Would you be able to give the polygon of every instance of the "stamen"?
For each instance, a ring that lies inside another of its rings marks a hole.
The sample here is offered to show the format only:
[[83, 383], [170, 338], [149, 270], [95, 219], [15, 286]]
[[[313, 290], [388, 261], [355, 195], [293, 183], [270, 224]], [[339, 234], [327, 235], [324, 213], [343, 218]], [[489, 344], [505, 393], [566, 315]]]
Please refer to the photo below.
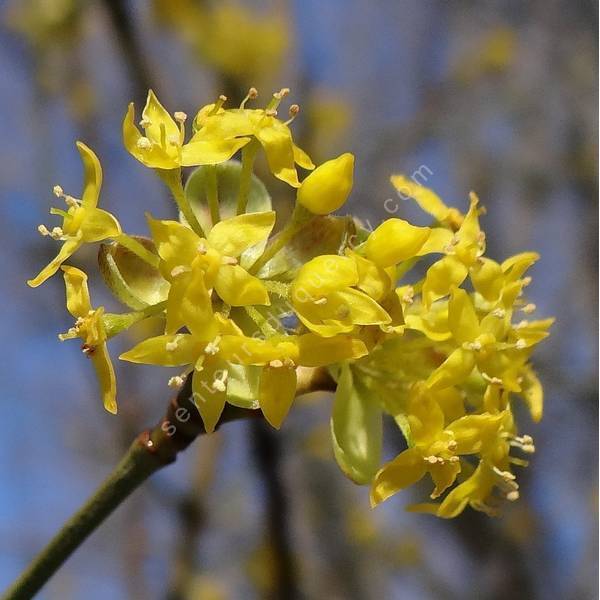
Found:
[[204, 241], [202, 241], [198, 244], [197, 249], [198, 253], [202, 255], [205, 255], [207, 252], [207, 247]]
[[220, 377], [216, 376], [212, 384], [212, 388], [220, 392], [225, 392], [227, 388], [226, 389], [226, 384], [228, 377], [228, 370], [223, 370]]
[[209, 115], [213, 115], [215, 114], [222, 108], [224, 103], [228, 100], [226, 96], [221, 94], [218, 99]]
[[244, 109], [246, 104], [249, 100], [253, 100], [257, 98], [258, 96], [258, 92], [256, 88], [254, 87], [250, 87], [246, 96], [241, 103], [240, 106], [241, 109]]
[[533, 303], [527, 303], [523, 308], [522, 306], [521, 311], [527, 314], [529, 314], [533, 313], [536, 309], [537, 308], [535, 304]]
[[481, 374], [484, 380], [493, 385], [502, 385], [503, 383], [502, 379], [499, 378], [494, 376], [494, 377], [489, 376], [487, 373], [483, 372]]
[[152, 122], [148, 117], [144, 116], [139, 122], [139, 124], [142, 128], [146, 129], [148, 127], [152, 125]]
[[176, 122], [183, 124], [187, 119], [187, 115], [185, 112], [181, 111], [176, 111], [174, 114], [174, 118]]
[[519, 499], [519, 491], [517, 490], [510, 490], [506, 495], [506, 499], [511, 502], [515, 501]]
[[70, 207], [78, 207], [79, 203], [77, 199], [69, 195], [64, 195], [63, 193], [63, 198], [66, 205]]
[[287, 125], [291, 124], [299, 113], [300, 112], [300, 108], [298, 104], [292, 104], [289, 108], [289, 119], [284, 123]]
[[50, 236], [50, 232], [47, 227], [43, 224], [39, 224], [37, 228], [38, 232], [43, 236]]
[[496, 308], [490, 313], [494, 316], [498, 318], [504, 318], [506, 314], [506, 313], [505, 309], [500, 308]]
[[225, 255], [221, 257], [221, 264], [226, 265], [236, 265], [238, 264], [238, 260], [234, 257], [233, 257]]
[[450, 440], [447, 444], [447, 448], [451, 451], [457, 450], [456, 449], [458, 445], [456, 441], [457, 440]]
[[53, 188], [53, 192], [55, 196], [59, 198], [63, 196], [64, 194], [63, 188], [59, 185], [55, 185]]
[[532, 281], [532, 277], [530, 276], [526, 276], [521, 280], [524, 287], [529, 286]]
[[405, 304], [412, 304], [414, 301], [414, 288], [410, 285], [406, 290], [401, 299]]

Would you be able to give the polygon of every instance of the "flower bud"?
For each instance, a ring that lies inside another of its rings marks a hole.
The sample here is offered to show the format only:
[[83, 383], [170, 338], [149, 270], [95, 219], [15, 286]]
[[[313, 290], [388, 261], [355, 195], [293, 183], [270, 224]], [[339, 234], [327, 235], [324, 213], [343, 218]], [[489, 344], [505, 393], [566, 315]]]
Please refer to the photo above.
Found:
[[348, 197], [352, 188], [353, 182], [354, 156], [348, 152], [338, 157], [322, 164], [313, 171], [302, 183], [297, 193], [297, 201], [314, 214], [323, 215], [329, 214], [342, 206]]

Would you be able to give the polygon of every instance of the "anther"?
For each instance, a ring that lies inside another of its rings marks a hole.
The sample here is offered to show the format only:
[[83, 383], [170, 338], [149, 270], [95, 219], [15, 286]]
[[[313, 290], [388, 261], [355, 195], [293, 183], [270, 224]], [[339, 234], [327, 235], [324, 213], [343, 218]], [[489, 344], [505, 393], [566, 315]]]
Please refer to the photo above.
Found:
[[43, 236], [49, 236], [50, 234], [50, 232], [46, 226], [42, 224], [39, 224], [37, 228], [38, 232]]
[[54, 227], [50, 233], [48, 234], [55, 240], [60, 240], [64, 235], [62, 228], [58, 227]]
[[172, 340], [173, 341], [168, 342], [165, 344], [165, 348], [167, 352], [173, 352], [178, 346], [178, 339], [177, 337]]
[[152, 146], [152, 142], [146, 137], [141, 137], [137, 140], [136, 145], [137, 147], [142, 150], [147, 150], [151, 148]]
[[521, 338], [516, 341], [515, 346], [518, 349], [523, 349], [527, 347], [527, 342], [523, 339]]
[[172, 377], [168, 380], [168, 386], [172, 388], [179, 388], [183, 386], [185, 379], [180, 375]]
[[283, 363], [284, 364], [281, 360], [277, 359], [276, 359], [269, 362], [269, 366], [273, 368], [279, 368], [283, 367]]
[[296, 117], [300, 111], [300, 108], [298, 104], [292, 104], [289, 108], [288, 112], [289, 116], [289, 119], [284, 123], [287, 125], [291, 124]]
[[53, 188], [53, 192], [56, 197], [62, 197], [64, 194], [63, 188], [59, 185], [55, 185]]
[[536, 309], [537, 308], [535, 304], [533, 303], [527, 303], [523, 308], [522, 306], [521, 311], [527, 314], [529, 314], [533, 313]]
[[205, 255], [207, 252], [207, 248], [206, 244], [202, 241], [198, 244], [197, 248], [197, 252], [202, 255]]
[[314, 299], [314, 304], [317, 305], [323, 305], [327, 304], [327, 299], [326, 297], [322, 297], [315, 300]]
[[219, 351], [219, 346], [220, 338], [218, 335], [215, 339], [210, 342], [209, 341], [205, 347], [204, 351], [206, 354], [213, 355], [217, 354]]
[[181, 111], [176, 111], [174, 114], [174, 120], [182, 124], [187, 120], [187, 115], [185, 112]]
[[503, 383], [502, 379], [494, 376], [495, 377], [489, 376], [487, 373], [483, 372], [481, 374], [484, 380], [493, 385], [502, 385]]
[[171, 277], [175, 278], [184, 273], [189, 272], [191, 271], [191, 267], [183, 265], [177, 265], [172, 269], [170, 273]]
[[224, 265], [236, 265], [239, 263], [238, 262], [237, 258], [225, 255], [221, 257], [221, 263]]
[[226, 384], [228, 377], [228, 370], [223, 370], [220, 378], [216, 376], [212, 384], [212, 388], [220, 392], [225, 392], [227, 388], [226, 389]]
[[144, 116], [139, 122], [139, 125], [144, 129], [152, 125], [152, 121], [147, 117]]
[[496, 308], [490, 313], [495, 317], [500, 318], [504, 318], [506, 314], [506, 313], [505, 309], [500, 308]]
[[173, 134], [173, 135], [168, 136], [167, 140], [169, 144], [173, 146], [177, 146], [180, 145], [180, 136], [178, 135]]
[[246, 96], [241, 103], [240, 106], [241, 109], [244, 109], [246, 104], [249, 100], [253, 100], [257, 98], [258, 96], [258, 90], [254, 87], [250, 87]]
[[519, 491], [517, 490], [510, 490], [506, 495], [506, 499], [511, 502], [515, 501], [519, 499]]
[[456, 441], [457, 440], [450, 440], [447, 444], [447, 448], [451, 451], [457, 450], [456, 449], [458, 445]]

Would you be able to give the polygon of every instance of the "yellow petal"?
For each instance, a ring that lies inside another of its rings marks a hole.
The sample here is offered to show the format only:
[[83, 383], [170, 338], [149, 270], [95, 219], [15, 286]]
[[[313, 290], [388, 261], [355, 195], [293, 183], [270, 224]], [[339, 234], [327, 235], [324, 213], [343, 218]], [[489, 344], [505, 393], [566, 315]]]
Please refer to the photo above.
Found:
[[352, 189], [353, 184], [354, 156], [348, 152], [334, 159], [327, 161], [316, 168], [302, 183], [297, 193], [297, 202], [313, 213], [319, 215], [325, 215], [335, 211], [345, 203]]
[[431, 228], [430, 236], [416, 254], [416, 256], [423, 256], [432, 253], [439, 253], [444, 254], [451, 245], [454, 237], [454, 235], [452, 231], [448, 229], [439, 227]]
[[431, 495], [432, 500], [439, 497], [444, 491], [454, 483], [458, 474], [461, 471], [460, 462], [449, 462], [447, 461], [442, 464], [438, 463], [431, 465], [429, 465], [428, 470], [435, 485], [435, 488]]
[[441, 504], [438, 510], [437, 515], [443, 518], [453, 518], [459, 515], [470, 502], [475, 503], [482, 503], [491, 493], [493, 486], [493, 479], [490, 475], [489, 468], [484, 467], [483, 463], [480, 463], [474, 473], [466, 480], [451, 491]]
[[376, 475], [372, 484], [370, 495], [371, 506], [374, 507], [401, 490], [417, 482], [425, 475], [426, 471], [425, 462], [422, 455], [417, 448], [411, 448], [401, 453], [394, 459], [386, 464], [382, 468]]
[[378, 302], [391, 290], [392, 280], [385, 270], [373, 262], [349, 250], [345, 251], [355, 262], [357, 267], [359, 279], [357, 287]]
[[81, 199], [83, 208], [88, 209], [95, 208], [97, 204], [102, 184], [102, 169], [98, 158], [94, 152], [86, 145], [79, 141], [76, 144], [78, 150], [84, 167], [84, 186]]
[[194, 267], [189, 278], [189, 282], [181, 300], [180, 311], [181, 316], [184, 322], [196, 340], [211, 341], [216, 336], [219, 326], [214, 317], [211, 298], [206, 286], [203, 272], [201, 268]]
[[413, 198], [422, 209], [439, 221], [443, 222], [447, 219], [450, 210], [434, 191], [413, 181], [403, 175], [393, 175], [390, 179], [392, 184], [396, 189], [403, 199]]
[[376, 325], [390, 323], [391, 317], [378, 303], [363, 292], [350, 288], [330, 295], [328, 299], [332, 301], [339, 299], [350, 312], [350, 318], [353, 324], [358, 325]]
[[134, 122], [135, 117], [134, 104], [130, 103], [122, 124], [123, 142], [125, 147], [131, 155], [143, 164], [149, 167], [169, 170], [177, 168], [180, 166], [178, 155], [171, 156], [167, 151], [157, 144], [153, 144], [148, 148], [140, 148], [137, 143], [143, 136], [137, 128]]
[[476, 291], [482, 295], [484, 299], [490, 302], [494, 302], [499, 299], [504, 282], [503, 272], [500, 265], [496, 262], [488, 258], [482, 257], [470, 268], [470, 278]]
[[413, 257], [417, 254], [427, 240], [430, 234], [430, 228], [413, 226], [405, 220], [393, 218], [385, 221], [370, 234], [365, 245], [366, 257], [382, 267], [388, 267]]
[[325, 296], [332, 292], [357, 284], [359, 279], [356, 263], [351, 258], [334, 255], [323, 255], [312, 259], [302, 266], [293, 282], [291, 291], [293, 302], [312, 302], [317, 299]]
[[260, 378], [259, 393], [259, 405], [266, 419], [274, 428], [279, 429], [288, 413], [295, 396], [296, 390], [296, 372], [295, 368], [286, 366], [276, 367], [265, 366], [262, 370]]
[[309, 367], [314, 367], [325, 366], [346, 360], [356, 359], [366, 355], [368, 351], [364, 343], [360, 340], [350, 336], [342, 335], [326, 338], [311, 333], [298, 336], [297, 340], [299, 351], [298, 364]]
[[81, 225], [82, 241], [89, 243], [98, 242], [110, 238], [115, 238], [121, 234], [121, 228], [116, 218], [110, 213], [101, 209], [96, 208], [92, 208], [85, 211]]
[[36, 277], [27, 281], [28, 285], [31, 287], [36, 287], [40, 285], [49, 278], [56, 273], [64, 261], [65, 261], [82, 245], [82, 241], [79, 239], [68, 239], [62, 246], [57, 256], [45, 267], [44, 267]]
[[408, 405], [407, 418], [410, 428], [410, 436], [415, 445], [422, 447], [428, 446], [439, 437], [443, 430], [444, 426], [444, 414], [428, 389], [421, 384], [416, 384], [410, 391]]
[[307, 153], [294, 144], [293, 145], [293, 153], [295, 162], [302, 168], [307, 170], [311, 170], [315, 168], [314, 164], [310, 158]]
[[423, 301], [426, 308], [429, 308], [432, 302], [448, 294], [453, 286], [459, 286], [467, 276], [468, 270], [463, 263], [453, 256], [446, 256], [436, 262], [428, 269], [423, 286], [422, 291]]
[[195, 362], [203, 347], [192, 335], [186, 334], [178, 334], [174, 335], [162, 335], [146, 339], [125, 353], [121, 354], [120, 359], [130, 362], [142, 364], [148, 364], [164, 366], [176, 366], [187, 365]]
[[181, 166], [196, 166], [203, 165], [218, 164], [228, 160], [233, 156], [252, 139], [248, 137], [242, 137], [231, 139], [197, 139], [195, 142], [194, 138], [187, 144], [182, 147], [181, 162]]
[[91, 355], [91, 359], [96, 372], [105, 409], [109, 412], [115, 414], [117, 413], [116, 392], [116, 380], [113, 366], [109, 356], [106, 344], [103, 343], [95, 347], [94, 351]]
[[475, 340], [480, 332], [479, 320], [476, 314], [473, 302], [465, 290], [458, 288], [453, 288], [448, 305], [448, 324], [455, 340], [459, 343], [470, 342]]
[[145, 127], [146, 137], [158, 143], [162, 146], [167, 145], [169, 138], [175, 138], [179, 139], [180, 133], [179, 127], [170, 114], [162, 105], [152, 90], [149, 90], [146, 103], [142, 113], [142, 118], [149, 124]]
[[206, 361], [200, 366], [199, 364], [194, 370], [192, 383], [193, 399], [203, 421], [206, 432], [209, 433], [213, 432], [223, 411], [226, 400], [226, 395], [225, 388], [220, 386], [216, 381], [222, 381], [223, 368], [225, 363], [221, 363], [217, 361], [210, 362]]
[[221, 299], [227, 304], [234, 306], [270, 305], [269, 295], [267, 290], [263, 283], [257, 278], [251, 275], [239, 265], [223, 265], [218, 272], [214, 284], [215, 290]]
[[448, 357], [428, 378], [427, 384], [430, 389], [439, 390], [461, 383], [470, 375], [475, 365], [475, 360], [474, 353], [461, 348], [457, 348]]
[[165, 262], [163, 275], [170, 277], [171, 270], [177, 266], [190, 266], [194, 260], [198, 255], [198, 247], [201, 240], [190, 228], [178, 222], [169, 220], [155, 220], [148, 214], [146, 214], [148, 225], [159, 256]]
[[274, 360], [283, 360], [287, 358], [294, 359], [297, 355], [297, 349], [292, 339], [288, 342], [284, 339], [281, 343], [240, 335], [223, 335], [220, 340], [219, 345], [219, 356], [225, 360], [236, 364], [251, 365], [264, 365]]
[[63, 266], [64, 277], [66, 292], [66, 301], [67, 309], [72, 316], [76, 318], [86, 316], [91, 309], [91, 304], [87, 281], [88, 277], [82, 270], [69, 266]]
[[524, 379], [522, 386], [522, 395], [526, 402], [532, 418], [534, 422], [538, 422], [541, 420], [543, 413], [543, 398], [544, 400], [543, 388], [540, 381], [532, 368], [528, 366], [526, 366], [523, 373]]
[[496, 442], [498, 430], [504, 418], [504, 413], [493, 414], [466, 415], [448, 425], [447, 430], [452, 432], [457, 443], [456, 453], [461, 455], [479, 453], [482, 451], [483, 446], [491, 441]]
[[242, 214], [220, 222], [215, 225], [210, 232], [207, 239], [208, 243], [222, 254], [227, 256], [238, 257], [246, 250], [269, 237], [275, 223], [276, 215], [274, 211]]
[[294, 154], [291, 134], [288, 128], [282, 129], [276, 129], [272, 127], [259, 128], [255, 135], [263, 147], [266, 155], [270, 171], [279, 179], [287, 183], [293, 187], [300, 187], [295, 166]]

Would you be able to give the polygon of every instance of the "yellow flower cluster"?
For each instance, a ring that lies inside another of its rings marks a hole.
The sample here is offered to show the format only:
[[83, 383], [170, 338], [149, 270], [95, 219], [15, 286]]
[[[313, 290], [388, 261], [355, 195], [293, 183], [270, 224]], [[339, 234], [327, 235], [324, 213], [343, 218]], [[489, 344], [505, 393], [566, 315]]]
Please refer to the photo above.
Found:
[[[225, 97], [198, 110], [187, 140], [184, 113], [170, 114], [150, 91], [138, 129], [131, 104], [123, 122], [123, 141], [129, 153], [167, 183], [179, 210], [179, 220], [147, 218], [150, 238], [124, 234], [115, 217], [97, 207], [103, 174], [97, 157], [85, 144], [77, 143], [86, 176], [81, 200], [68, 196], [57, 185], [54, 192], [66, 202], [67, 210], [51, 209], [63, 218], [63, 226], [39, 231], [63, 243], [58, 255], [28, 284], [37, 286], [63, 267], [68, 310], [77, 321], [60, 339], [79, 338], [97, 373], [106, 410], [117, 411], [115, 377], [106, 341], [144, 318], [162, 316], [165, 333], [144, 340], [120, 356], [123, 361], [183, 368], [168, 383], [176, 387], [191, 377], [193, 398], [208, 432], [215, 428], [226, 403], [261, 410], [269, 423], [279, 429], [295, 398], [298, 367], [326, 367], [337, 383], [331, 421], [333, 452], [342, 470], [357, 483], [370, 484], [373, 506], [429, 474], [434, 486], [431, 497], [442, 502], [415, 505], [411, 508], [451, 518], [468, 506], [493, 513], [500, 499], [516, 500], [519, 492], [512, 466], [527, 464], [522, 456], [535, 450], [531, 436], [518, 434], [512, 412], [513, 395], [524, 399], [535, 422], [542, 416], [542, 388], [528, 361], [535, 345], [547, 336], [552, 320], [519, 320], [515, 315], [536, 310], [522, 295], [531, 278], [524, 273], [538, 258], [535, 253], [521, 253], [499, 263], [485, 256], [485, 236], [478, 223], [482, 210], [474, 193], [466, 214], [445, 205], [435, 193], [399, 175], [391, 183], [433, 217], [430, 227], [419, 227], [391, 217], [369, 233], [352, 219], [330, 216], [346, 202], [353, 185], [354, 157], [347, 153], [317, 166], [294, 142], [289, 126], [299, 108], [292, 104], [288, 121], [279, 120], [276, 112], [288, 89], [275, 93], [265, 108], [246, 108], [258, 95], [252, 87], [239, 108], [225, 108]], [[91, 306], [85, 272], [63, 264], [82, 244], [103, 241], [99, 256], [102, 275], [115, 296], [134, 310], [116, 315]], [[268, 192], [253, 170], [262, 149], [270, 173], [296, 190], [296, 206], [290, 219], [279, 223]], [[382, 421], [385, 414], [395, 420], [408, 448], [382, 467]], [[196, 167], [183, 188], [181, 167]], [[422, 264], [430, 266], [412, 277]], [[299, 175], [298, 167], [311, 173]]]

